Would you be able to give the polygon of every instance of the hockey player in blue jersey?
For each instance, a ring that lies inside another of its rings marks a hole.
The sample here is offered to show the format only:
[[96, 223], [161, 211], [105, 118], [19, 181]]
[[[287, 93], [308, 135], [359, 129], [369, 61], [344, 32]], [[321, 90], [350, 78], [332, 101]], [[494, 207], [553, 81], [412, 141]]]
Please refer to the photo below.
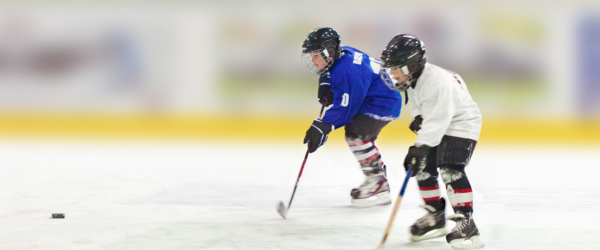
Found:
[[402, 104], [401, 94], [386, 87], [379, 74], [380, 68], [379, 60], [371, 58], [366, 54], [352, 47], [342, 46], [339, 34], [333, 28], [317, 28], [310, 33], [303, 43], [302, 48], [302, 56], [306, 66], [314, 73], [320, 75], [319, 80], [318, 97], [320, 101], [325, 101], [328, 108], [321, 119], [316, 119], [306, 133], [303, 143], [308, 143], [309, 152], [314, 152], [327, 141], [328, 133], [334, 130], [345, 126], [345, 140], [358, 161], [366, 178], [363, 184], [351, 190], [352, 203], [357, 207], [366, 207], [391, 204], [385, 166], [378, 150], [374, 143], [383, 127], [399, 117]]

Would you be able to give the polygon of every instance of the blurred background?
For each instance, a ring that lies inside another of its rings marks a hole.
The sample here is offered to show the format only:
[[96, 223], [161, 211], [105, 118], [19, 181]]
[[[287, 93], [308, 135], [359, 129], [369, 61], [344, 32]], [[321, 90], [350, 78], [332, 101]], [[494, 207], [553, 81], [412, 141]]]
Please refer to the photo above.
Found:
[[[328, 25], [338, 30], [344, 45], [352, 46], [377, 59], [393, 35], [410, 32], [425, 41], [429, 62], [461, 74], [483, 114], [482, 133], [468, 172], [474, 191], [477, 221], [488, 249], [600, 249], [599, 181], [600, 139], [600, 0], [409, 1], [391, 0], [366, 1], [348, 0], [118, 0], [114, 1], [36, 0], [0, 0], [0, 201], [0, 249], [171, 249], [368, 249], [376, 246], [389, 219], [390, 206], [357, 211], [349, 206], [348, 192], [364, 179], [343, 138], [343, 128], [332, 132], [326, 145], [308, 159], [289, 219], [284, 221], [274, 210], [277, 200], [288, 201], [306, 148], [300, 143], [320, 108], [317, 98], [318, 78], [302, 65], [301, 44], [311, 30]], [[378, 147], [386, 161], [392, 194], [401, 188], [404, 153], [417, 137], [408, 128], [411, 108], [403, 107], [401, 118], [390, 123], [378, 137]], [[423, 212], [416, 182], [411, 181], [389, 241], [389, 249], [450, 249], [443, 238], [419, 245], [408, 244], [408, 226]], [[66, 220], [49, 220], [51, 213], [66, 213]]]
[[[224, 1], [118, 1], [81, 3], [77, 1], [7, 1], [0, 4], [0, 136], [66, 138], [74, 137], [113, 138], [151, 138], [240, 141], [281, 141], [300, 142], [320, 107], [317, 98], [317, 77], [305, 69], [300, 58], [301, 43], [308, 33], [316, 27], [328, 26], [337, 29], [344, 45], [355, 47], [377, 59], [390, 38], [399, 33], [410, 33], [424, 40], [430, 62], [461, 74], [483, 114], [484, 123], [480, 143], [499, 144], [538, 143], [600, 145], [600, 3], [596, 1], [518, 1], [514, 0], [477, 2], [469, 1], [265, 1]], [[407, 129], [410, 118], [409, 108], [404, 108], [400, 119], [390, 124], [379, 138], [384, 142], [411, 141], [416, 137]], [[334, 131], [331, 137], [341, 138], [344, 132]], [[344, 143], [341, 139], [329, 139], [335, 143]]]

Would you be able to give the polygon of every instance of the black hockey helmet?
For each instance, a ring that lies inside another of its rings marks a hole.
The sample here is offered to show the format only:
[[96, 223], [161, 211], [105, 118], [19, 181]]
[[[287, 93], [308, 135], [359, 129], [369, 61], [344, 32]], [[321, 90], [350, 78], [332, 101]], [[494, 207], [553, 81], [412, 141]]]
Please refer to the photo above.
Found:
[[[306, 67], [316, 74], [322, 74], [328, 70], [339, 57], [341, 54], [340, 37], [337, 31], [328, 27], [322, 27], [314, 30], [308, 34], [302, 45], [302, 57]], [[318, 55], [320, 55], [320, 59]]]
[[[426, 52], [424, 44], [415, 36], [407, 34], [401, 34], [395, 36], [388, 44], [383, 51], [381, 56], [382, 68], [380, 74], [385, 83], [393, 90], [404, 91], [414, 84], [422, 72], [427, 61], [425, 53]], [[406, 77], [400, 83], [394, 76], [392, 71], [397, 72], [401, 71]]]

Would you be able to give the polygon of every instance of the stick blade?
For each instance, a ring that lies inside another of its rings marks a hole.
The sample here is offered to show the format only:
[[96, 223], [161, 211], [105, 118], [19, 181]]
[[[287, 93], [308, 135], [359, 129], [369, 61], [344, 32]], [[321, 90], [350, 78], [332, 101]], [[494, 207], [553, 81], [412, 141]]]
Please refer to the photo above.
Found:
[[372, 250], [384, 250], [385, 246], [384, 248], [384, 244], [380, 244], [374, 249]]
[[282, 201], [279, 201], [276, 208], [278, 213], [285, 219], [286, 219], [287, 209]]

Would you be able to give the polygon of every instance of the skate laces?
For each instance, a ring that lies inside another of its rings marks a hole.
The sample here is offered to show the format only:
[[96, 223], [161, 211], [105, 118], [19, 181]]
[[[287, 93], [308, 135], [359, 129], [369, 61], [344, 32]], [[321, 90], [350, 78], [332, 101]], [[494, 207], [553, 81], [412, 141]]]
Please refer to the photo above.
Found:
[[361, 197], [365, 196], [369, 196], [382, 191], [389, 190], [389, 188], [383, 188], [386, 183], [386, 179], [380, 174], [376, 175], [367, 176], [364, 182], [358, 188]]
[[375, 189], [379, 186], [382, 181], [381, 175], [373, 175], [371, 176], [367, 176], [364, 183], [359, 186], [359, 189], [363, 190], [366, 189]]
[[469, 219], [465, 216], [461, 214], [456, 214], [448, 216], [448, 220], [452, 220], [452, 221], [456, 222], [456, 224], [454, 228], [453, 227], [452, 232], [457, 232], [455, 231], [461, 232], [467, 226]]
[[436, 210], [433, 206], [427, 205], [423, 205], [421, 206], [420, 206], [428, 211], [424, 216], [418, 219], [416, 223], [419, 225], [421, 225], [434, 226], [436, 223], [435, 218], [433, 214], [434, 212], [435, 214]]

